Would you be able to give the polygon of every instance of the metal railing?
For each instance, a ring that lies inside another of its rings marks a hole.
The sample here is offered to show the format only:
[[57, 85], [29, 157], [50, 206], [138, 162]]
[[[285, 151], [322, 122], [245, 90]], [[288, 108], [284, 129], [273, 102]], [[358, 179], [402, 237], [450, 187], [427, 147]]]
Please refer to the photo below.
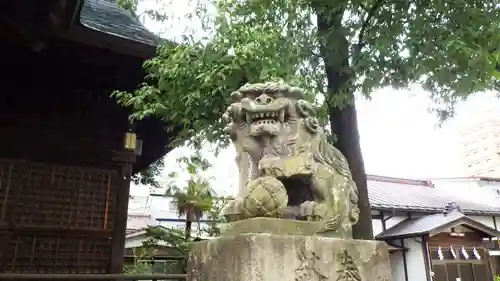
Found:
[[186, 274], [35, 274], [13, 273], [9, 274], [5, 273], [0, 273], [0, 280], [72, 280], [123, 280], [136, 281], [147, 280], [154, 281], [167, 280], [171, 281], [178, 280], [186, 280]]

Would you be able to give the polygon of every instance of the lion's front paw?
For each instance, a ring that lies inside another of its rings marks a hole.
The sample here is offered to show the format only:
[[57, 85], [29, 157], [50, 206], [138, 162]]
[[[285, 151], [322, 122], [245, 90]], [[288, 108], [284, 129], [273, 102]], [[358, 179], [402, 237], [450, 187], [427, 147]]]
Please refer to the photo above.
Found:
[[226, 203], [221, 212], [223, 216], [227, 217], [226, 218], [229, 222], [236, 221], [242, 219], [242, 214], [243, 210], [242, 205], [242, 201], [239, 199], [235, 199]]
[[317, 221], [323, 219], [325, 215], [326, 211], [326, 206], [323, 204], [318, 203], [313, 201], [304, 201], [299, 207], [299, 214], [301, 217], [305, 217], [308, 221]]

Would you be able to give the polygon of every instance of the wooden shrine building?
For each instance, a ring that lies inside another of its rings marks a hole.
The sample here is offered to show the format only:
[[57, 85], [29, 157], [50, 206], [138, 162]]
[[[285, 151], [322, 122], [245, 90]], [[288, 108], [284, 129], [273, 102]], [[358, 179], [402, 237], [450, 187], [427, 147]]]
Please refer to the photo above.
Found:
[[[121, 273], [122, 269], [130, 176], [146, 167], [165, 153], [170, 136], [166, 134], [160, 121], [155, 119], [143, 120], [132, 127], [128, 120], [128, 112], [117, 105], [109, 95], [114, 89], [131, 90], [143, 81], [142, 62], [154, 55], [157, 38], [149, 32], [130, 14], [116, 7], [113, 0], [15, 0], [0, 3], [0, 58], [1, 62], [0, 125], [0, 273]], [[136, 135], [137, 141], [127, 148], [124, 144], [125, 135], [132, 141]]]

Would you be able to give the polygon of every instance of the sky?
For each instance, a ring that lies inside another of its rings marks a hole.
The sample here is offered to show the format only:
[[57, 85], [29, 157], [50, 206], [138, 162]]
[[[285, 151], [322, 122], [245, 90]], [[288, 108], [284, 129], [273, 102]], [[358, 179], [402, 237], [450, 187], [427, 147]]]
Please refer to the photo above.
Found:
[[[388, 88], [380, 89], [374, 92], [370, 101], [361, 98], [356, 102], [360, 135], [361, 146], [367, 174], [416, 179], [465, 176], [460, 160], [457, 124], [461, 121], [460, 110], [458, 117], [444, 124], [439, 129], [437, 117], [428, 111], [431, 104], [427, 93], [418, 86], [413, 86], [409, 91]], [[220, 194], [234, 194], [238, 179], [234, 148], [230, 147], [222, 152], [217, 156], [213, 156], [213, 151], [208, 147], [203, 151], [214, 166], [208, 171], [208, 175], [212, 177], [213, 188]], [[177, 19], [172, 20], [170, 26], [149, 20], [145, 18], [144, 21], [147, 28], [168, 38], [179, 38], [183, 35], [194, 32], [199, 28], [199, 24], [191, 23], [179, 19], [189, 12], [191, 0], [173, 0], [169, 9]], [[171, 171], [179, 172], [178, 165], [175, 160], [180, 156], [190, 154], [189, 148], [183, 147], [174, 150], [168, 154], [165, 160], [166, 169], [163, 174], [162, 179]], [[138, 10], [157, 7], [157, 0], [144, 0]], [[149, 193], [149, 189], [142, 186], [133, 186], [131, 194], [143, 195]], [[187, 175], [181, 172], [180, 181], [186, 180]]]

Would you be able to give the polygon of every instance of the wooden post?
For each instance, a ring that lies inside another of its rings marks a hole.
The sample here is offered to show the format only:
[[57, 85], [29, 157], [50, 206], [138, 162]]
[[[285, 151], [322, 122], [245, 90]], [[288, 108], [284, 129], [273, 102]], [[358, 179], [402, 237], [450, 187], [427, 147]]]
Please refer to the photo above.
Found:
[[111, 248], [110, 273], [122, 273], [123, 269], [124, 253], [126, 230], [127, 219], [129, 198], [132, 164], [126, 162], [118, 174], [118, 180], [119, 184], [117, 192], [117, 196], [114, 219], [114, 226], [112, 234]]

